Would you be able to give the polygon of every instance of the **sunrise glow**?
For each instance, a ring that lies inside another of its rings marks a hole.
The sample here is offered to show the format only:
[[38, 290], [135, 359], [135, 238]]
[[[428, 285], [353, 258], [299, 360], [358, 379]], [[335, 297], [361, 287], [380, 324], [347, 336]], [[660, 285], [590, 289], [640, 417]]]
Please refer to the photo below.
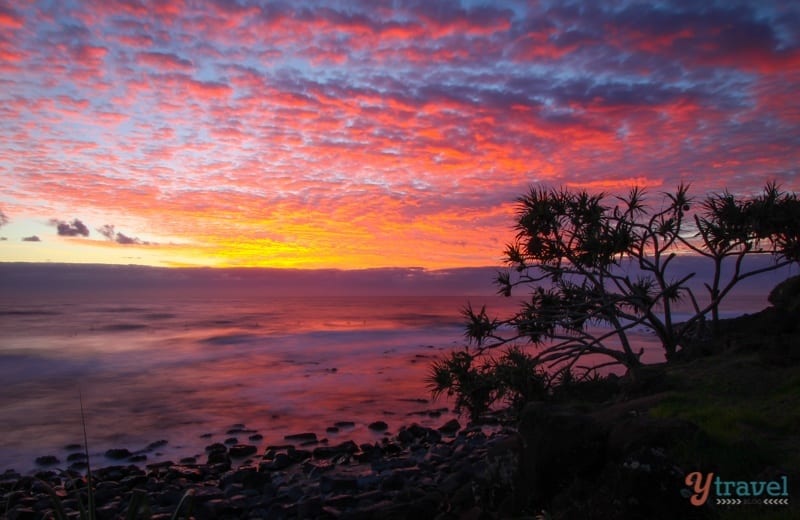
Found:
[[512, 232], [513, 201], [533, 183], [616, 192], [638, 184], [658, 193], [686, 180], [698, 195], [725, 188], [738, 193], [756, 192], [771, 178], [789, 190], [800, 190], [800, 7], [787, 2], [651, 3], [490, 2], [276, 1], [99, 1], [0, 2], [0, 219], [0, 260], [139, 264], [319, 268], [414, 266], [433, 268], [496, 265]]

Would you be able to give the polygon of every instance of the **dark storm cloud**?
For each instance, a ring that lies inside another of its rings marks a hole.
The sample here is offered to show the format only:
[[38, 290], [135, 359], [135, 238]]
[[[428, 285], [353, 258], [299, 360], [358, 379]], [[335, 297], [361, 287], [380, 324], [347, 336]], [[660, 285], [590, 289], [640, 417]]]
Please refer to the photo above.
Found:
[[22, 238], [22, 241], [27, 242], [40, 242], [41, 240], [38, 236], [34, 235], [33, 235], [31, 236], [30, 236]]

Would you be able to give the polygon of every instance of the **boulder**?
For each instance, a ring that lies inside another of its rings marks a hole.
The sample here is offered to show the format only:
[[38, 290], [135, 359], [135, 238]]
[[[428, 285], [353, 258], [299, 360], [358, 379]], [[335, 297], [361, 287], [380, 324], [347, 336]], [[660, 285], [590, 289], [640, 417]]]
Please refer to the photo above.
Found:
[[128, 449], [124, 448], [113, 448], [115, 449], [110, 449], [105, 452], [105, 457], [116, 460], [127, 459], [133, 455]]
[[352, 441], [345, 441], [345, 442], [332, 446], [322, 446], [318, 447], [313, 450], [313, 458], [319, 459], [332, 458], [339, 455], [348, 454], [352, 454], [358, 451], [358, 446]]
[[240, 444], [236, 444], [231, 446], [229, 450], [229, 455], [234, 458], [242, 458], [257, 453], [257, 447], [252, 445]]
[[460, 423], [456, 419], [452, 419], [446, 423], [437, 429], [444, 434], [448, 435], [452, 435], [456, 433], [461, 427]]
[[369, 424], [368, 427], [370, 430], [377, 431], [384, 431], [388, 429], [388, 425], [386, 422], [382, 421], [378, 420], [380, 421], [375, 421]]
[[285, 440], [292, 441], [302, 442], [317, 441], [317, 437], [315, 433], [307, 432], [305, 433], [291, 434], [284, 437]]

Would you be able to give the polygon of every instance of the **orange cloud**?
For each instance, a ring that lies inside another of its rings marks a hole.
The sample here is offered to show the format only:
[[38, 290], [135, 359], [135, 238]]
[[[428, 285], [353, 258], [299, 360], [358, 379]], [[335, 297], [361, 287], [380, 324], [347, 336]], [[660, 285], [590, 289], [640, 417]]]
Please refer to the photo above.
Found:
[[[358, 267], [404, 265], [439, 267], [496, 264], [511, 231], [514, 199], [533, 182], [622, 193], [633, 184], [663, 190], [687, 178], [699, 192], [724, 187], [747, 191], [773, 176], [789, 189], [800, 188], [794, 174], [799, 157], [796, 51], [779, 17], [762, 16], [749, 9], [658, 9], [639, 4], [611, 10], [597, 4], [581, 10], [537, 5], [467, 9], [455, 3], [379, 7], [355, 2], [324, 8], [310, 1], [255, 3], [246, 1], [197, 4], [165, 0], [149, 9], [137, 2], [84, 2], [68, 18], [56, 8], [0, 10], [0, 26], [10, 26], [10, 36], [0, 36], [0, 117], [0, 172], [5, 182], [3, 208], [25, 213], [31, 221], [63, 214], [80, 215], [94, 229], [113, 221], [129, 237], [155, 242], [142, 253], [150, 263]], [[74, 259], [88, 258], [90, 250], [121, 262], [118, 244], [89, 240], [58, 243]], [[47, 229], [15, 230], [17, 236], [46, 236]]]

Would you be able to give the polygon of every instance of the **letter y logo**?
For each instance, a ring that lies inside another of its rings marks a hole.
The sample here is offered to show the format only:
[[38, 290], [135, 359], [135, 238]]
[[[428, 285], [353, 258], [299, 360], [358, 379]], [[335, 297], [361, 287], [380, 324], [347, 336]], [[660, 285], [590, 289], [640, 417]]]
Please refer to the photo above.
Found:
[[708, 473], [704, 482], [703, 475], [699, 472], [692, 472], [685, 477], [685, 484], [691, 487], [694, 492], [690, 499], [691, 504], [695, 506], [702, 506], [707, 501], [710, 490], [711, 484], [714, 474], [712, 473]]

